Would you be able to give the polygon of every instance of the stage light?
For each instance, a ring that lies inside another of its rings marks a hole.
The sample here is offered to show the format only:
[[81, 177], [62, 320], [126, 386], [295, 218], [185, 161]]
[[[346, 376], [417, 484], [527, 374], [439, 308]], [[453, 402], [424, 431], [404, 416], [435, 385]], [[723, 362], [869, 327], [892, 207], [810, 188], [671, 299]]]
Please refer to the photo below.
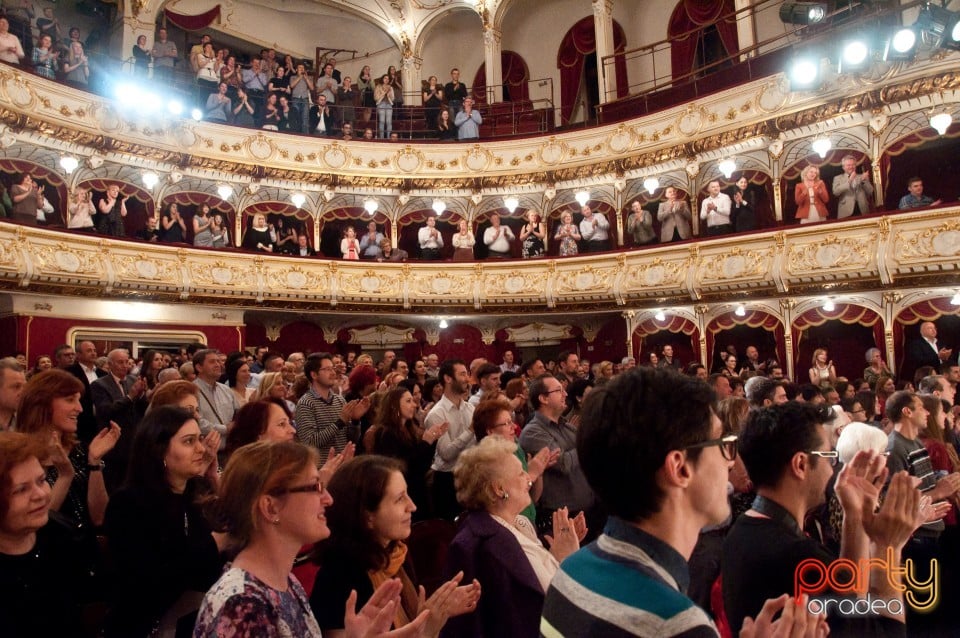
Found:
[[927, 44], [953, 50], [960, 50], [960, 14], [928, 2], [921, 12], [915, 25], [921, 29], [924, 36], [924, 42]]
[[203, 116], [203, 112], [198, 108], [194, 108], [191, 112], [191, 118], [198, 122], [201, 121]]
[[178, 100], [171, 100], [167, 102], [167, 110], [175, 116], [180, 116], [183, 112], [183, 104]]
[[302, 208], [306, 200], [306, 196], [301, 192], [294, 192], [290, 197], [291, 201], [298, 209]]
[[832, 143], [829, 137], [816, 138], [812, 143], [812, 149], [818, 154], [820, 158], [825, 158], [827, 154], [832, 148]]
[[954, 294], [954, 295], [951, 299], [950, 303], [955, 306], [960, 306], [960, 292], [959, 292]]
[[446, 203], [441, 199], [435, 199], [432, 204], [432, 209], [438, 216], [443, 214], [446, 209]]
[[782, 22], [786, 24], [791, 24], [806, 25], [815, 24], [823, 21], [827, 14], [827, 7], [826, 3], [813, 2], [784, 2], [779, 9], [779, 16]]
[[725, 178], [729, 179], [737, 167], [735, 160], [732, 158], [728, 158], [721, 161], [718, 165], [719, 170], [723, 174]]
[[643, 181], [643, 185], [647, 192], [652, 195], [659, 188], [660, 184], [659, 179], [655, 176], [650, 176]]
[[746, 315], [746, 311], [745, 307], [741, 304], [742, 305], [738, 305], [734, 312], [735, 316], [742, 317]]
[[870, 49], [867, 42], [866, 38], [859, 36], [855, 38], [847, 40], [841, 45], [841, 53], [839, 57], [838, 72], [841, 73], [854, 71], [862, 69], [868, 66]]
[[370, 198], [363, 201], [363, 207], [366, 212], [370, 215], [374, 215], [379, 207], [379, 203], [374, 199]]
[[905, 27], [897, 30], [890, 38], [886, 44], [884, 55], [884, 61], [910, 61], [916, 56], [917, 33], [916, 29], [912, 27]]
[[590, 200], [590, 193], [587, 191], [580, 191], [575, 194], [575, 199], [581, 207], [586, 205]]
[[227, 184], [222, 183], [217, 186], [217, 192], [220, 199], [226, 201], [232, 196], [233, 192], [233, 188]]
[[449, 326], [447, 320], [443, 319], [439, 321], [439, 328], [442, 329], [447, 329]]
[[936, 130], [940, 136], [945, 134], [952, 123], [953, 119], [951, 114], [946, 112], [941, 112], [930, 116], [930, 126]]
[[665, 313], [661, 310], [656, 313], [654, 317], [656, 321], [660, 321], [661, 322], [665, 321], [666, 317]]
[[512, 214], [515, 212], [519, 205], [519, 200], [515, 197], [509, 196], [504, 198], [503, 202], [506, 209]]
[[803, 90], [816, 88], [820, 80], [820, 68], [819, 59], [811, 56], [802, 56], [794, 59], [790, 66], [789, 75], [790, 86], [791, 90]]
[[140, 102], [142, 95], [140, 88], [135, 85], [127, 83], [122, 83], [115, 86], [114, 91], [115, 97], [121, 106], [126, 107], [132, 107]]
[[59, 164], [68, 175], [73, 173], [79, 165], [79, 161], [74, 157], [69, 155], [66, 155], [60, 158]]
[[148, 190], [152, 190], [155, 187], [159, 180], [157, 173], [151, 171], [147, 171], [142, 174], [142, 180], [145, 186]]
[[828, 312], [832, 312], [836, 310], [835, 304], [832, 299], [827, 299], [825, 303], [824, 303], [822, 307], [824, 311]]

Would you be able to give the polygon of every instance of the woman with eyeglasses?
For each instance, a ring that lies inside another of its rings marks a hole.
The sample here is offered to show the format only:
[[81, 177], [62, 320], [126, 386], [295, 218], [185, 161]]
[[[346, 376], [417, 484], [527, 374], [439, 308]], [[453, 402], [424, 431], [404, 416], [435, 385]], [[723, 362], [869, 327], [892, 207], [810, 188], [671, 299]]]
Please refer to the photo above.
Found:
[[[307, 594], [290, 570], [300, 547], [328, 538], [331, 532], [327, 524], [326, 511], [334, 501], [320, 480], [316, 450], [297, 443], [261, 441], [239, 448], [225, 467], [215, 507], [238, 554], [203, 599], [193, 634], [197, 638], [229, 635], [246, 636], [290, 636], [317, 638], [321, 636], [320, 628], [310, 608]], [[356, 613], [357, 593], [351, 593], [339, 609], [346, 636], [375, 636], [387, 631], [400, 605], [401, 582], [387, 579], [376, 590], [360, 612]], [[408, 625], [407, 635], [415, 635], [427, 620], [428, 614], [421, 614]]]
[[204, 514], [201, 502], [213, 492], [217, 476], [217, 451], [221, 435], [214, 430], [202, 438], [194, 412], [172, 405], [157, 406], [158, 401], [166, 398], [162, 393], [171, 382], [156, 392], [150, 409], [138, 428], [135, 438], [126, 483], [111, 498], [106, 514], [106, 528], [111, 555], [116, 566], [114, 603], [106, 619], [103, 635], [130, 638], [175, 632], [179, 623], [187, 622], [198, 607], [202, 596], [216, 580], [223, 564], [220, 553], [225, 545], [226, 536], [214, 532]]
[[465, 578], [474, 578], [484, 584], [484, 593], [475, 612], [450, 620], [443, 636], [518, 637], [538, 635], [545, 593], [562, 560], [576, 551], [587, 530], [583, 513], [570, 520], [566, 508], [561, 508], [553, 514], [553, 536], [546, 536], [551, 549], [545, 549], [537, 537], [535, 524], [523, 513], [532, 504], [531, 491], [534, 483], [516, 454], [517, 446], [509, 432], [513, 427], [509, 411], [497, 402], [480, 402], [493, 404], [486, 409], [498, 416], [490, 435], [483, 437], [477, 445], [462, 452], [454, 469], [454, 475], [458, 501], [469, 511], [461, 517], [459, 532], [451, 544], [447, 558], [446, 574], [463, 571]]

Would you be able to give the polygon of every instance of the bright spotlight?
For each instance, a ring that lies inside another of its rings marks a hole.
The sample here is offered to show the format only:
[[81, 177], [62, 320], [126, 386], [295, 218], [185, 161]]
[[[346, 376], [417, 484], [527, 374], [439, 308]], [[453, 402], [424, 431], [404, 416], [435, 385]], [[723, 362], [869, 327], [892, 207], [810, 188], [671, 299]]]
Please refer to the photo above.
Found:
[[812, 148], [821, 158], [825, 158], [827, 154], [832, 148], [832, 143], [829, 137], [816, 138], [812, 143]]
[[517, 197], [509, 196], [504, 198], [503, 202], [506, 209], [512, 214], [515, 212], [519, 205], [519, 201]]
[[869, 47], [865, 39], [857, 38], [845, 42], [842, 46], [838, 70], [841, 73], [853, 71], [864, 68], [867, 64], [869, 57]]
[[930, 123], [931, 127], [937, 130], [938, 134], [942, 136], [946, 133], [952, 123], [953, 119], [951, 114], [946, 112], [941, 112], [930, 117]]
[[735, 160], [731, 158], [728, 158], [723, 160], [718, 164], [718, 168], [725, 178], [730, 179], [737, 166]]
[[159, 176], [154, 171], [149, 171], [142, 174], [142, 180], [145, 186], [148, 190], [152, 190], [155, 187], [159, 180]]
[[363, 207], [366, 212], [370, 215], [374, 215], [379, 207], [379, 203], [374, 199], [370, 198], [363, 201]]
[[809, 57], [802, 57], [794, 60], [790, 68], [789, 75], [790, 84], [792, 90], [812, 89], [819, 83], [819, 61]]
[[779, 16], [782, 22], [786, 24], [791, 24], [806, 25], [815, 24], [823, 21], [827, 14], [827, 7], [826, 3], [813, 2], [784, 2], [779, 9]]
[[575, 194], [575, 199], [581, 207], [586, 205], [590, 200], [590, 193], [587, 191], [580, 191]]
[[827, 300], [822, 307], [824, 311], [828, 312], [832, 312], [836, 310], [835, 304], [832, 299], [827, 299]]
[[115, 97], [121, 106], [127, 107], [131, 107], [139, 104], [142, 98], [142, 91], [135, 85], [127, 83], [117, 84], [114, 90]]
[[666, 317], [665, 313], [661, 310], [655, 314], [655, 320], [660, 322], [665, 321]]
[[198, 122], [202, 120], [203, 116], [203, 112], [198, 108], [194, 108], [191, 112], [191, 116], [194, 120]]
[[447, 320], [443, 319], [439, 322], [439, 328], [442, 329], [447, 329], [449, 326]]
[[655, 176], [651, 176], [644, 179], [643, 184], [648, 193], [652, 195], [659, 188], [660, 184], [659, 179]]
[[306, 200], [305, 194], [300, 192], [294, 192], [290, 197], [291, 201], [298, 209], [302, 208]]
[[79, 161], [74, 156], [67, 155], [60, 158], [59, 164], [67, 174], [71, 174], [77, 169], [79, 165]]
[[446, 208], [446, 203], [441, 199], [435, 199], [432, 204], [432, 208], [436, 215], [442, 215]]
[[167, 102], [167, 111], [176, 116], [180, 116], [183, 112], [183, 104], [178, 100], [171, 100]]
[[150, 92], [142, 94], [140, 106], [141, 110], [152, 113], [162, 109], [164, 104], [162, 99], [157, 93]]
[[217, 186], [217, 192], [220, 199], [225, 201], [229, 199], [233, 193], [233, 188], [228, 184], [222, 183]]
[[910, 27], [905, 27], [896, 31], [888, 41], [885, 48], [884, 57], [884, 61], [911, 61], [916, 55], [917, 33], [915, 29]]
[[950, 303], [955, 306], [960, 306], [960, 292], [958, 292], [952, 297]]

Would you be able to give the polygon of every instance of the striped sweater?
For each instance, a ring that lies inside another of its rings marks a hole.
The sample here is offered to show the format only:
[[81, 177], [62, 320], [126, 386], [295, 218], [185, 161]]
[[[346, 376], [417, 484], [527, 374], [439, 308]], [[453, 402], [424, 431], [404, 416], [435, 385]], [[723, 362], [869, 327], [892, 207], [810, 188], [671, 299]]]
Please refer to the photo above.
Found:
[[716, 638], [718, 633], [710, 618], [684, 594], [688, 579], [686, 562], [672, 547], [620, 519], [611, 516], [603, 533], [597, 541], [581, 549], [564, 561], [547, 591], [540, 631], [544, 638], [576, 637], [581, 638], [595, 637], [614, 638], [625, 636], [704, 638]]

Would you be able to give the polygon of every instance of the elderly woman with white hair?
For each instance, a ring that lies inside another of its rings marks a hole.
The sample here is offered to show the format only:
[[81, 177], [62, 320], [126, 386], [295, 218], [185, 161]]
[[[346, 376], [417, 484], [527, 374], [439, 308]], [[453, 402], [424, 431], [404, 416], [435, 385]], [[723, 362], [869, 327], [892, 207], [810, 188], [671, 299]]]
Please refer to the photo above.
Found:
[[892, 375], [885, 361], [883, 360], [881, 351], [875, 347], [871, 347], [866, 351], [865, 356], [866, 363], [868, 364], [863, 373], [863, 379], [873, 387], [881, 375], [893, 376]]

